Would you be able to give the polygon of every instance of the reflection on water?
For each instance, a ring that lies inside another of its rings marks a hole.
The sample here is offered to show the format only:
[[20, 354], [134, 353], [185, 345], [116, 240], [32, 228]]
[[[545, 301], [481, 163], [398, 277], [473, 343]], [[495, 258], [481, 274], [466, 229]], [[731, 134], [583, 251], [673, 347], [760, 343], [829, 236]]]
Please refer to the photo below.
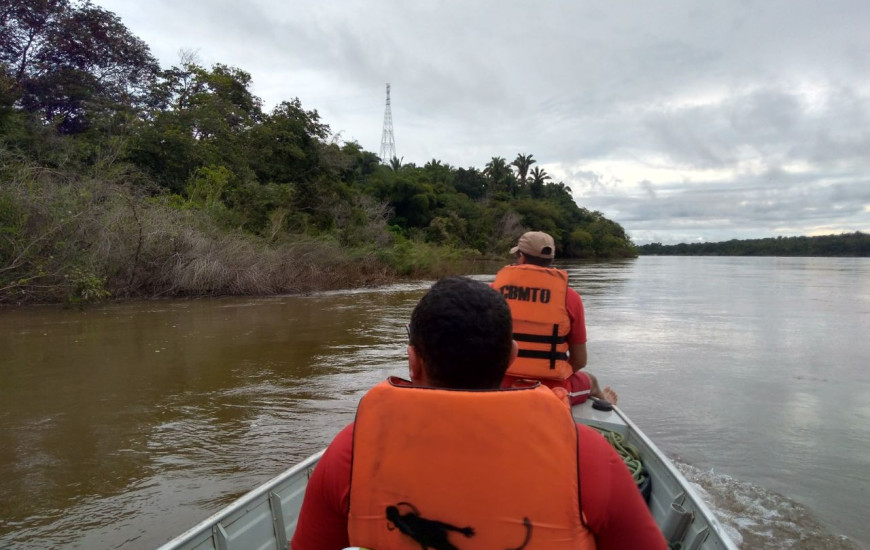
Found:
[[[404, 323], [430, 281], [382, 288], [289, 297], [154, 302], [108, 305], [81, 312], [40, 308], [0, 313], [0, 547], [148, 548], [160, 544], [253, 487], [323, 447], [351, 418], [364, 391], [390, 374], [406, 375]], [[870, 375], [864, 369], [870, 350], [870, 264], [866, 260], [739, 258], [642, 258], [636, 261], [569, 264], [571, 282], [585, 296], [591, 370], [619, 389], [622, 407], [664, 450], [698, 473], [695, 480], [709, 492], [748, 548], [848, 548], [846, 543], [824, 533], [796, 501], [804, 504], [835, 530], [865, 542], [870, 536], [862, 515], [870, 453]], [[761, 516], [772, 514], [784, 517], [775, 532], [793, 531], [825, 544], [763, 542], [760, 533], [772, 528]], [[761, 486], [793, 498], [781, 499]]]

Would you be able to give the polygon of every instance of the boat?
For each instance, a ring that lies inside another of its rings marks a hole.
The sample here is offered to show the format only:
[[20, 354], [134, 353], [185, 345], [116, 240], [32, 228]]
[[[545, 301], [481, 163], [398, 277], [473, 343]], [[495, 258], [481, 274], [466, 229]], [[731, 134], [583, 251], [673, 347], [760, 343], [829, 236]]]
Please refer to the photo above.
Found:
[[[615, 437], [639, 455], [648, 478], [647, 501], [654, 519], [672, 548], [684, 550], [739, 550], [714, 515], [672, 463], [655, 445], [619, 408], [593, 398], [572, 408], [574, 420], [607, 433], [608, 439]], [[320, 451], [252, 491], [162, 546], [157, 550], [286, 550], [295, 528], [308, 480], [324, 451]]]

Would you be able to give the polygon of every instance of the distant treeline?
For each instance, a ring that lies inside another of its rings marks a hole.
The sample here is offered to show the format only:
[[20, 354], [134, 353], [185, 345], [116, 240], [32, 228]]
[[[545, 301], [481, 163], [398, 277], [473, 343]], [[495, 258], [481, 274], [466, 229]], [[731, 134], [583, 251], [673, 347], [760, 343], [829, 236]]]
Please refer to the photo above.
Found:
[[568, 187], [538, 168], [532, 154], [518, 154], [513, 161], [497, 155], [482, 168], [458, 168], [434, 159], [421, 166], [379, 156], [333, 134], [315, 110], [306, 110], [297, 98], [284, 101], [268, 112], [250, 90], [251, 76], [243, 70], [218, 63], [208, 69], [186, 54], [178, 65], [162, 70], [143, 41], [131, 34], [116, 15], [84, 0], [6, 0], [0, 8], [0, 304], [66, 300], [82, 303], [107, 297], [277, 293], [369, 284], [404, 276], [431, 276], [468, 269], [468, 262], [504, 253], [526, 229], [544, 230], [555, 236], [560, 257], [602, 258], [636, 256], [635, 247], [619, 224], [576, 204]]
[[744, 240], [731, 240], [723, 242], [668, 245], [653, 243], [636, 247], [641, 255], [708, 255], [731, 256], [839, 256], [862, 257], [870, 256], [870, 235], [859, 232], [836, 235], [809, 237], [804, 236], [771, 238]]

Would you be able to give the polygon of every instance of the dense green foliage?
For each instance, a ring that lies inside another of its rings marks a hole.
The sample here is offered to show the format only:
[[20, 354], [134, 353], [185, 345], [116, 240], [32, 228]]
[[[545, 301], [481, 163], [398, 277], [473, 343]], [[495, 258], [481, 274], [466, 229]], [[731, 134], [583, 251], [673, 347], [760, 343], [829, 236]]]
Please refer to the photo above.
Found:
[[306, 110], [297, 98], [284, 101], [267, 113], [250, 90], [251, 76], [240, 69], [219, 64], [206, 69], [188, 55], [176, 66], [161, 70], [142, 41], [132, 35], [115, 15], [85, 2], [70, 0], [7, 0], [0, 15], [0, 302], [69, 299], [87, 301], [113, 295], [293, 292], [312, 288], [359, 284], [402, 275], [430, 275], [462, 269], [461, 261], [504, 253], [524, 230], [535, 229], [553, 233], [562, 257], [623, 257], [637, 254], [621, 225], [576, 205], [568, 187], [551, 179], [530, 154], [519, 154], [513, 162], [495, 156], [483, 169], [454, 167], [434, 159], [421, 167], [394, 158], [387, 164], [354, 142], [341, 142], [315, 110]]
[[836, 235], [809, 237], [803, 236], [770, 238], [746, 240], [730, 240], [725, 242], [666, 245], [655, 243], [639, 246], [638, 250], [640, 254], [649, 255], [710, 255], [733, 256], [845, 256], [866, 257], [870, 256], [870, 235], [859, 232]]

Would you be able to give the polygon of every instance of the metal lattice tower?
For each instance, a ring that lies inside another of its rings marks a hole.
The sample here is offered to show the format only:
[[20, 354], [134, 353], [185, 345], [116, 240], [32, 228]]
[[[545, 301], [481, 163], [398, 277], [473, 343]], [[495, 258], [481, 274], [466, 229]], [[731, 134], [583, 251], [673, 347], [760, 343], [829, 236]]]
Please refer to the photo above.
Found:
[[396, 157], [395, 143], [391, 111], [390, 92], [390, 84], [386, 83], [386, 103], [380, 151], [380, 157], [383, 164], [389, 164], [394, 157]]

